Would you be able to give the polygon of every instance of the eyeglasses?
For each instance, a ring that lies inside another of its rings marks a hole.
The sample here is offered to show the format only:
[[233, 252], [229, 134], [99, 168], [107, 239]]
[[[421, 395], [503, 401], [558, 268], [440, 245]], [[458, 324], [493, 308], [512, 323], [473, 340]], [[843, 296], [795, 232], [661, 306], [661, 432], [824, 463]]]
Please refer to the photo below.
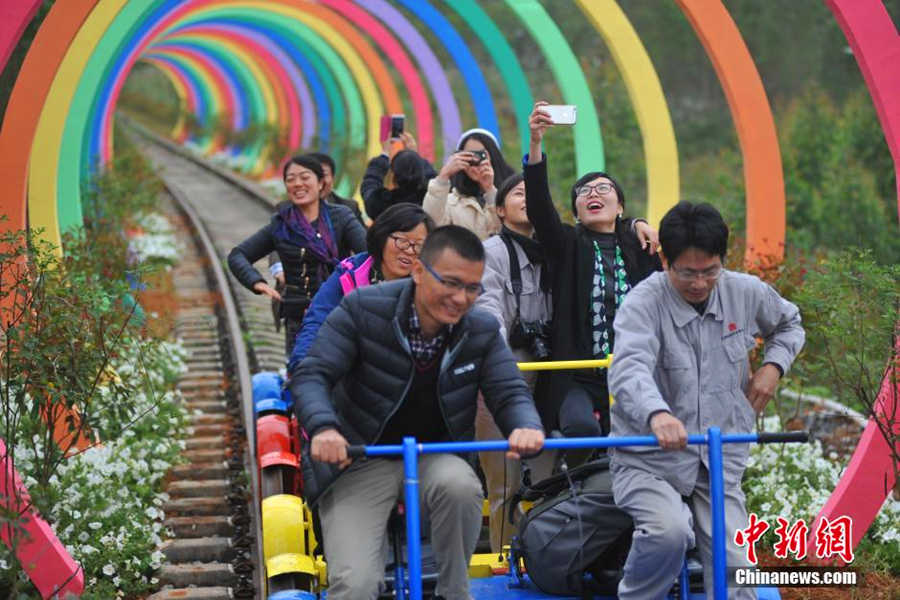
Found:
[[717, 280], [721, 275], [724, 269], [721, 265], [717, 265], [701, 271], [697, 271], [692, 269], [681, 269], [673, 267], [670, 269], [677, 278], [683, 281], [693, 281], [701, 279], [710, 280]]
[[408, 251], [411, 249], [415, 256], [419, 254], [423, 246], [424, 242], [415, 242], [403, 237], [396, 235], [390, 235], [389, 238], [392, 239], [397, 249], [401, 251]]
[[449, 290], [456, 291], [464, 290], [467, 296], [476, 298], [484, 292], [484, 288], [481, 283], [465, 284], [459, 281], [451, 279], [446, 279], [440, 276], [429, 264], [424, 261], [420, 261], [427, 271], [440, 283]]
[[579, 187], [576, 191], [576, 197], [589, 197], [595, 190], [598, 195], [602, 195], [607, 194], [614, 190], [614, 186], [610, 183], [603, 182], [594, 185], [588, 184]]

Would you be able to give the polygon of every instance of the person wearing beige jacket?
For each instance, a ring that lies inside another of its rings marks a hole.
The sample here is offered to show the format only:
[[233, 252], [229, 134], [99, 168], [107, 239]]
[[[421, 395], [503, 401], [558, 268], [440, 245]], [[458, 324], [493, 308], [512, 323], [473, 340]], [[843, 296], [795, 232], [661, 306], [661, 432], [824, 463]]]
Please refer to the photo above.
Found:
[[501, 224], [496, 212], [495, 201], [498, 185], [515, 172], [502, 157], [496, 137], [485, 129], [473, 129], [463, 133], [457, 145], [457, 152], [451, 155], [437, 176], [430, 181], [423, 203], [423, 208], [438, 225], [454, 224], [468, 228], [483, 240], [500, 231]]

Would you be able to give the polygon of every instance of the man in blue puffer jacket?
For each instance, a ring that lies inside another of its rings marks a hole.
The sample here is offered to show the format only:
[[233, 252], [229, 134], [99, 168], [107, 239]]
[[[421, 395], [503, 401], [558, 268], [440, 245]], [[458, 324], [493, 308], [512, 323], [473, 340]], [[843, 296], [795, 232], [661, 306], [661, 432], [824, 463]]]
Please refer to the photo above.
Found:
[[[481, 288], [485, 252], [478, 237], [464, 228], [451, 225], [436, 229], [429, 235], [410, 278], [363, 288], [346, 296], [326, 320], [305, 359], [290, 374], [297, 418], [311, 437], [310, 454], [317, 472], [313, 482], [305, 480], [307, 500], [318, 505], [329, 569], [329, 598], [355, 600], [377, 597], [383, 573], [382, 549], [388, 516], [402, 493], [402, 462], [381, 457], [348, 463], [347, 444], [396, 444], [409, 434], [424, 442], [472, 440], [479, 388], [499, 428], [509, 439], [512, 457], [539, 451], [545, 438], [529, 390], [494, 318], [478, 309], [470, 310]], [[466, 461], [453, 454], [423, 454], [418, 468], [425, 511], [430, 515], [432, 540], [439, 571], [436, 594], [449, 600], [469, 600], [467, 566], [475, 547], [481, 524], [482, 489], [479, 479]]]

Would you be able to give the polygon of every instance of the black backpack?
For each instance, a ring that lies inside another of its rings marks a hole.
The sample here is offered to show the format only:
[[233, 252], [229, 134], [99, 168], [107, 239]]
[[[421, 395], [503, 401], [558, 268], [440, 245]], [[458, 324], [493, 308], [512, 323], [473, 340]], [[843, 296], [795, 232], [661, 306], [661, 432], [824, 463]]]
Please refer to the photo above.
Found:
[[514, 553], [523, 558], [529, 578], [544, 593], [559, 595], [615, 594], [630, 547], [633, 528], [631, 517], [616, 506], [613, 499], [608, 457], [604, 456], [563, 473], [552, 476], [533, 485], [527, 484], [514, 495], [510, 504], [512, 510], [521, 499], [536, 503], [519, 521], [518, 536], [513, 542]]

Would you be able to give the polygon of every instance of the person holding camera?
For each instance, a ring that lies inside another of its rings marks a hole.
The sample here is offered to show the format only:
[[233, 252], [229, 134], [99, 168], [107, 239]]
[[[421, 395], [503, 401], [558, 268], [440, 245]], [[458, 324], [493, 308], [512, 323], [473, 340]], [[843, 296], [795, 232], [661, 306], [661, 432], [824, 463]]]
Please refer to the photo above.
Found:
[[[365, 205], [366, 211], [370, 218], [376, 219], [389, 207], [402, 203], [411, 203], [421, 206], [426, 193], [428, 181], [434, 178], [437, 174], [430, 162], [418, 154], [416, 140], [409, 132], [401, 132], [397, 138], [387, 138], [383, 144], [383, 153], [370, 160], [363, 178], [360, 189]], [[389, 188], [385, 186], [385, 179], [389, 172], [393, 177], [393, 187]], [[398, 142], [403, 148], [391, 156], [391, 151]]]
[[471, 230], [483, 240], [500, 231], [500, 222], [495, 211], [496, 188], [514, 172], [501, 155], [497, 139], [491, 132], [476, 127], [463, 133], [457, 145], [457, 152], [451, 155], [436, 177], [430, 180], [422, 206], [435, 221], [437, 225], [456, 224]]
[[[618, 183], [605, 172], [590, 172], [579, 178], [571, 188], [571, 204], [576, 223], [575, 227], [563, 223], [552, 201], [547, 178], [547, 158], [541, 149], [543, 134], [554, 124], [549, 114], [541, 109], [547, 103], [538, 101], [529, 119], [530, 149], [523, 162], [527, 214], [544, 251], [551, 279], [554, 322], [551, 338], [551, 359], [556, 360], [602, 359], [613, 352], [613, 318], [626, 293], [654, 271], [662, 270], [660, 260], [656, 253], [656, 232], [649, 228], [646, 222], [623, 218], [625, 195]], [[535, 396], [542, 399], [538, 405], [547, 432], [558, 428], [565, 437], [583, 437], [609, 434], [609, 395], [605, 369], [595, 370], [556, 370], [539, 375]]]
[[[545, 360], [550, 357], [550, 320], [552, 312], [549, 274], [544, 267], [544, 254], [540, 244], [533, 237], [534, 229], [526, 213], [524, 176], [520, 172], [509, 177], [500, 185], [496, 197], [496, 212], [502, 224], [500, 233], [484, 241], [485, 255], [485, 268], [482, 284], [485, 290], [476, 302], [476, 306], [492, 314], [499, 322], [501, 335], [508, 343], [518, 361]], [[507, 508], [506, 503], [521, 481], [520, 461], [509, 460], [496, 451], [479, 453], [479, 460], [485, 476], [490, 515], [490, 539], [492, 552], [500, 552], [516, 531], [505, 521]], [[483, 402], [480, 400], [476, 420], [476, 440], [502, 439], [501, 433]], [[532, 463], [533, 478], [538, 480], [549, 474], [551, 463], [538, 457]], [[524, 372], [525, 379], [533, 390], [536, 372]], [[538, 476], [534, 470], [543, 471]]]

